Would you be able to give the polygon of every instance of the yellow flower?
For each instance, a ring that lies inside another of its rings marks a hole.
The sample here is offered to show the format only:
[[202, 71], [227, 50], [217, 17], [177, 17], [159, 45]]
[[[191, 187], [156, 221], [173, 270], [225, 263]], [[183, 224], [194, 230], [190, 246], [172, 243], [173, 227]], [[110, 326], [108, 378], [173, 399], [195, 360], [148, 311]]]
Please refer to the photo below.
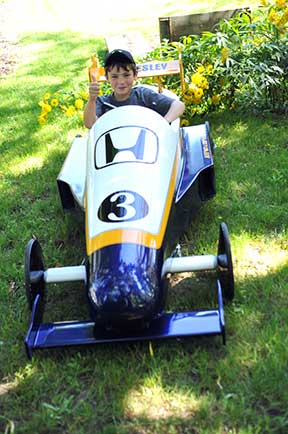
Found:
[[198, 101], [202, 98], [203, 94], [203, 89], [201, 88], [195, 88], [194, 91], [194, 95], [197, 101], [198, 99]]
[[194, 95], [190, 95], [184, 94], [182, 98], [185, 104], [193, 104], [194, 102]]
[[266, 6], [265, 7], [269, 5], [268, 1], [266, 0], [261, 0], [261, 2], [262, 6]]
[[285, 8], [286, 0], [276, 0], [276, 5], [279, 9], [283, 9]]
[[184, 127], [189, 125], [189, 121], [186, 119], [182, 119], [181, 122], [181, 127]]
[[86, 91], [82, 91], [81, 90], [80, 95], [84, 100], [87, 100], [89, 97], [89, 93]]
[[48, 100], [50, 98], [51, 94], [48, 92], [46, 93], [45, 94], [43, 98], [44, 100]]
[[79, 98], [75, 100], [75, 105], [76, 109], [82, 109], [84, 105], [84, 101], [81, 99]]
[[38, 118], [38, 121], [40, 125], [41, 125], [45, 124], [46, 120], [46, 116], [41, 114]]
[[277, 22], [277, 14], [276, 12], [272, 7], [268, 15], [268, 18], [270, 22], [275, 23], [276, 20]]
[[222, 63], [225, 63], [227, 59], [229, 56], [230, 52], [229, 48], [225, 47], [224, 46], [221, 50], [221, 59]]
[[206, 80], [205, 76], [202, 82], [202, 88], [204, 89], [208, 89], [209, 88], [209, 84], [207, 78]]
[[194, 93], [194, 89], [196, 88], [196, 85], [192, 82], [193, 83], [189, 84], [188, 89], [191, 93]]
[[46, 103], [45, 103], [41, 106], [42, 108], [42, 113], [45, 114], [49, 113], [52, 109], [51, 105]]
[[197, 68], [197, 72], [200, 74], [204, 73], [205, 71], [205, 67], [202, 65], [201, 65]]
[[197, 72], [193, 74], [192, 73], [191, 79], [192, 83], [196, 85], [197, 86], [201, 84], [203, 77], [203, 75], [198, 72]]
[[55, 98], [53, 98], [50, 103], [52, 107], [57, 107], [59, 105], [59, 101]]
[[[200, 87], [204, 89], [208, 89], [209, 88], [209, 84], [208, 81], [205, 76], [199, 73], [199, 72], [195, 72], [197, 73], [192, 74], [191, 78], [192, 82], [196, 87]], [[191, 90], [190, 87], [189, 89]]]
[[42, 108], [46, 103], [42, 100], [38, 102], [38, 105]]
[[215, 94], [213, 94], [213, 96], [211, 98], [213, 104], [215, 105], [219, 104], [220, 100], [221, 99], [219, 95]]
[[69, 117], [74, 115], [76, 111], [75, 107], [70, 105], [66, 110], [65, 113], [66, 116]]
[[209, 76], [212, 72], [213, 70], [213, 65], [210, 64], [206, 67], [206, 71]]
[[286, 9], [282, 16], [279, 20], [277, 24], [280, 27], [278, 28], [283, 28], [287, 22], [288, 20], [288, 8], [286, 8]]

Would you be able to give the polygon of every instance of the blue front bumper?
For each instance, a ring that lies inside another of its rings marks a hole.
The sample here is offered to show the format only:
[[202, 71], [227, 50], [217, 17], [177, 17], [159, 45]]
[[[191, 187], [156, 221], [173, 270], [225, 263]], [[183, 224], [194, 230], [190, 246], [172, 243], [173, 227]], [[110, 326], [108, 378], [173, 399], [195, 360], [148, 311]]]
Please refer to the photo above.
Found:
[[28, 357], [31, 359], [34, 349], [42, 349], [68, 346], [89, 345], [102, 343], [121, 342], [129, 342], [147, 340], [156, 340], [170, 338], [195, 336], [204, 335], [222, 335], [223, 342], [225, 345], [225, 324], [221, 285], [217, 279], [218, 295], [218, 309], [205, 311], [191, 312], [163, 313], [151, 321], [148, 327], [136, 331], [124, 330], [117, 332], [98, 330], [93, 321], [79, 321], [51, 323], [39, 323], [37, 320], [37, 310], [39, 307], [40, 295], [36, 296], [33, 307], [29, 329], [25, 340], [25, 344]]

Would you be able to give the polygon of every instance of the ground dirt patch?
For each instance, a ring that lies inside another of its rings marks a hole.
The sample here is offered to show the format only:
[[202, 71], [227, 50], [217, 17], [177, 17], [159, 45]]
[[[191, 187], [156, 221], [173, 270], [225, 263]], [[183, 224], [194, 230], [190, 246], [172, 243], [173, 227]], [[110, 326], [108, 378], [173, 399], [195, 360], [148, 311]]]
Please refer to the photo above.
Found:
[[0, 77], [4, 76], [14, 70], [16, 66], [19, 61], [21, 54], [21, 45], [17, 42], [17, 38], [11, 34], [7, 33], [6, 29], [10, 27], [9, 22], [13, 25], [11, 21], [12, 17], [12, 11], [11, 6], [9, 2], [0, 2], [0, 66]]

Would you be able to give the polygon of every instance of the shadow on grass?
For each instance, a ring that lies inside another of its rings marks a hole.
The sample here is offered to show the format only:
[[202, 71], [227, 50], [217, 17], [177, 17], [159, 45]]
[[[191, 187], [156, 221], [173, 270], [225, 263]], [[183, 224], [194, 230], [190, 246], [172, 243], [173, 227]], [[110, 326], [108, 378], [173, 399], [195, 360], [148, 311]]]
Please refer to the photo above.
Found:
[[[287, 419], [286, 399], [288, 382], [286, 372], [287, 324], [287, 288], [282, 295], [280, 305], [277, 299], [279, 284], [288, 272], [287, 266], [268, 276], [247, 280], [244, 284], [251, 288], [260, 287], [264, 292], [261, 305], [256, 294], [250, 296], [249, 305], [242, 305], [243, 313], [239, 308], [239, 303], [227, 307], [228, 335], [227, 347], [222, 346], [218, 339], [204, 338], [153, 343], [153, 357], [149, 352], [147, 343], [107, 345], [84, 349], [71, 349], [37, 352], [32, 363], [27, 363], [18, 353], [18, 384], [2, 397], [2, 407], [6, 416], [15, 422], [19, 432], [56, 433], [60, 432], [79, 433], [92, 433], [96, 425], [98, 433], [161, 433], [206, 432], [217, 433], [224, 429], [251, 432], [283, 432]], [[17, 402], [17, 406], [23, 410], [20, 418], [15, 417], [15, 409], [9, 407], [10, 402]], [[23, 411], [29, 400], [29, 411]], [[271, 280], [275, 283], [271, 289]]]
[[[4, 161], [13, 164], [14, 158], [43, 149], [43, 140], [47, 140], [47, 136], [41, 137], [42, 128], [38, 123], [38, 117], [41, 111], [38, 102], [47, 91], [51, 93], [61, 90], [71, 90], [74, 85], [87, 80], [88, 88], [88, 69], [91, 55], [97, 52], [100, 58], [104, 56], [106, 49], [103, 40], [89, 38], [83, 39], [80, 34], [71, 32], [64, 32], [60, 33], [38, 33], [21, 38], [21, 44], [30, 48], [28, 52], [29, 58], [24, 57], [23, 62], [15, 72], [2, 82], [1, 91], [1, 115], [0, 124], [2, 135], [0, 145], [1, 153], [4, 157]], [[33, 57], [30, 53], [33, 46], [37, 55]], [[50, 125], [50, 138], [53, 133], [53, 125]]]

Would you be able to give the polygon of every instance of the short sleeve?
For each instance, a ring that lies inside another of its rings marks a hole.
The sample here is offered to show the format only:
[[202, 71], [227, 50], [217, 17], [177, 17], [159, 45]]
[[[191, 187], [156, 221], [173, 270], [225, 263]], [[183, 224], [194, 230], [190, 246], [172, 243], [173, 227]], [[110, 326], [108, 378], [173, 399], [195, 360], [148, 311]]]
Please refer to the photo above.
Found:
[[96, 114], [97, 118], [101, 117], [105, 112], [105, 106], [103, 105], [102, 98], [100, 97], [98, 97], [96, 101]]
[[165, 116], [169, 110], [171, 105], [174, 100], [173, 99], [162, 94], [154, 91], [151, 89], [143, 87], [141, 87], [142, 96], [144, 101], [145, 106], [159, 113], [160, 115]]

